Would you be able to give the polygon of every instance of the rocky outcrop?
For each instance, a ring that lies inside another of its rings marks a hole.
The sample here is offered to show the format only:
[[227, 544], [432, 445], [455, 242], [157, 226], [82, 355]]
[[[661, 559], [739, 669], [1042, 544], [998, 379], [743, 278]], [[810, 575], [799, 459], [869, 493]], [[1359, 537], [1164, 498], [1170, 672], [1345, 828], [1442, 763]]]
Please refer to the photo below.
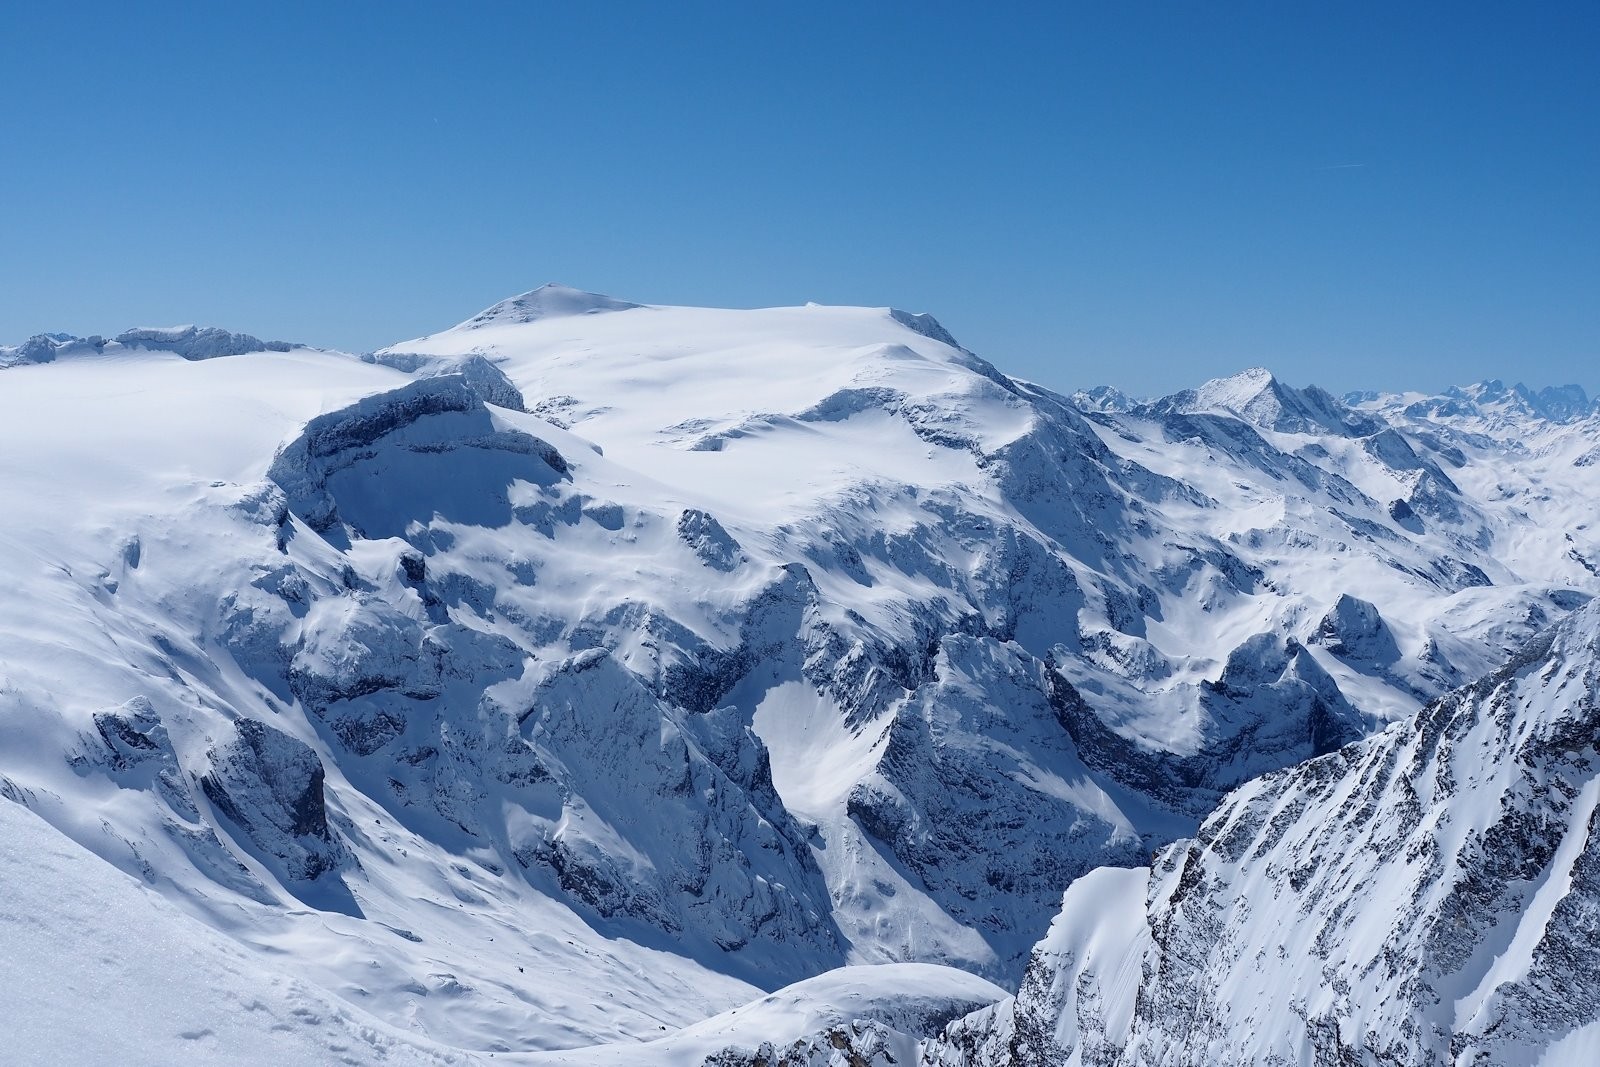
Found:
[[679, 515], [677, 526], [678, 536], [706, 566], [722, 571], [731, 571], [746, 559], [738, 543], [713, 516], [699, 509], [687, 509]]
[[244, 834], [258, 856], [281, 877], [291, 882], [310, 881], [336, 871], [350, 862], [349, 853], [329, 825], [324, 789], [325, 773], [319, 758], [308, 745], [256, 719], [241, 718], [233, 724], [232, 737], [212, 747], [208, 754], [210, 769], [199, 781], [203, 792], [215, 809]]
[[1377, 669], [1386, 667], [1399, 660], [1400, 652], [1394, 636], [1376, 606], [1368, 601], [1342, 593], [1319, 623], [1309, 641], [1319, 644], [1335, 655], [1361, 665]]

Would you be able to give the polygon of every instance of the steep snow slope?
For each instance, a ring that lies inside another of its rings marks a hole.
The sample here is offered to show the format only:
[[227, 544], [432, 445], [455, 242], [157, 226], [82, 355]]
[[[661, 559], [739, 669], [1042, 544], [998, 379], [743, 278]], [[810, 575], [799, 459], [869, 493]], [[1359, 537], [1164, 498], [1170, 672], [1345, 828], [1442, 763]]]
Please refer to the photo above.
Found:
[[[883, 309], [813, 307], [740, 311], [649, 307], [549, 286], [498, 304], [458, 327], [361, 358], [258, 342], [216, 330], [133, 331], [113, 341], [52, 336], [12, 351], [0, 396], [0, 540], [16, 585], [0, 609], [0, 790], [249, 950], [386, 1021], [456, 1048], [536, 1052], [655, 1037], [846, 964], [945, 962], [1013, 984], [1070, 882], [1100, 863], [1135, 865], [1197, 823], [1232, 786], [1358, 738], [1489, 665], [1548, 620], [1585, 601], [1600, 580], [1576, 558], [1539, 554], [1560, 522], [1580, 538], [1591, 423], [1561, 423], [1558, 444], [1530, 459], [1491, 440], [1465, 442], [1251, 372], [1165, 401], [1080, 408], [966, 353], [932, 318]], [[1512, 477], [1544, 480], [1550, 500], [1509, 503], [1487, 489]]]
[[1070, 888], [1053, 932], [1036, 950], [1018, 997], [954, 1024], [928, 1058], [940, 1064], [1122, 1063], [1201, 1064], [1590, 1064], [1600, 1055], [1600, 967], [1594, 951], [1600, 913], [1600, 609], [1590, 606], [1534, 642], [1506, 666], [1367, 741], [1250, 783], [1230, 796], [1197, 835], [1160, 851], [1152, 871], [1098, 871]]

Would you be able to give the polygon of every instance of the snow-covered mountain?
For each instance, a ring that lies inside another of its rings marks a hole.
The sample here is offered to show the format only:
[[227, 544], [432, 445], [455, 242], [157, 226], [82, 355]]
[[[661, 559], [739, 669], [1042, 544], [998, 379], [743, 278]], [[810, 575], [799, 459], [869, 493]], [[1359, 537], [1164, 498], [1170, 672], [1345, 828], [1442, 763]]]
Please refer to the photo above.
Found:
[[1018, 995], [954, 1023], [925, 1059], [941, 1065], [1102, 1064], [1589, 1064], [1600, 1056], [1600, 735], [1600, 606], [1595, 604], [1548, 631], [1499, 670], [1374, 737], [1294, 768], [1268, 774], [1233, 793], [1193, 838], [1159, 851], [1152, 868], [1097, 871], [1072, 885], [1049, 935], [1037, 947]]
[[[1513, 433], [1509, 407], [1461, 409], [1375, 395], [1350, 403], [1252, 371], [1149, 403], [1099, 389], [1073, 400], [1001, 374], [924, 314], [815, 306], [744, 311], [657, 307], [547, 285], [439, 333], [359, 357], [190, 327], [84, 339], [49, 334], [0, 352], [0, 535], [12, 579], [0, 615], [0, 792], [153, 892], [259, 966], [414, 1038], [429, 1056], [589, 1049], [700, 1025], [659, 1062], [706, 1055], [705, 1034], [753, 1036], [732, 1014], [791, 983], [809, 1008], [782, 1018], [823, 1020], [861, 967], [923, 966], [905, 995], [941, 1009], [881, 1009], [856, 1052], [884, 1056], [1019, 981], [1068, 884], [1097, 886], [1187, 835], [1236, 786], [1364, 738], [1489, 670], [1600, 589], [1593, 489], [1600, 420], [1547, 396]], [[833, 1056], [833, 1039], [787, 1023], [765, 1039]]]
[[1405, 418], [1420, 426], [1435, 423], [1461, 430], [1487, 432], [1513, 440], [1532, 424], [1545, 423], [1567, 424], [1590, 418], [1600, 411], [1600, 404], [1590, 399], [1581, 386], [1573, 385], [1532, 389], [1518, 382], [1509, 387], [1499, 380], [1492, 380], [1465, 387], [1452, 387], [1437, 395], [1360, 392], [1348, 394], [1344, 400], [1351, 406], [1383, 413], [1387, 419]]

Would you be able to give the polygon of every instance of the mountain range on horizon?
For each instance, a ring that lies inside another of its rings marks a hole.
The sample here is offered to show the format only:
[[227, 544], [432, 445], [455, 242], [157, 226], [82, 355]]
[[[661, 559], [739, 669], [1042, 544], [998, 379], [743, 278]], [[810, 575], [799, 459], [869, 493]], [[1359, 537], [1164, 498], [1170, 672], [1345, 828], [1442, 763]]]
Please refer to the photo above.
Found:
[[[262, 340], [251, 335], [189, 324], [167, 327], [135, 327], [108, 338], [97, 335], [82, 336], [64, 332], [39, 333], [15, 345], [0, 344], [0, 369], [20, 364], [50, 362], [62, 355], [102, 349], [106, 344], [175, 352], [191, 359], [313, 346]], [[1600, 398], [1590, 398], [1584, 387], [1575, 383], [1530, 387], [1518, 381], [1510, 385], [1499, 379], [1488, 379], [1469, 385], [1447, 385], [1438, 394], [1361, 390], [1345, 393], [1340, 399], [1348, 406], [1400, 400], [1409, 405], [1424, 404], [1434, 411], [1458, 413], [1510, 404], [1550, 421], [1568, 421], [1600, 411]], [[471, 329], [495, 323], [535, 321], [539, 318], [648, 307], [552, 282], [496, 303], [458, 326]], [[1125, 410], [1171, 398], [1134, 396], [1113, 386], [1101, 384], [1077, 390], [1070, 397], [1082, 407], [1100, 410]], [[1233, 379], [1272, 376], [1268, 368], [1257, 366], [1206, 384], [1214, 386]], [[930, 315], [915, 315], [936, 325], [950, 344], [958, 344]]]
[[[547, 284], [433, 334], [355, 355], [196, 326], [133, 329], [111, 338], [45, 334], [0, 350], [0, 533], [10, 583], [0, 614], [0, 839], [1, 905], [0, 1004], [24, 1059], [57, 1062], [59, 1033], [84, 1033], [77, 1060], [259, 1062], [819, 1065], [1590, 1063], [1600, 1047], [1591, 947], [1600, 925], [1600, 736], [1593, 718], [1600, 691], [1600, 405], [1579, 388], [1482, 382], [1422, 395], [1290, 387], [1260, 367], [1151, 399], [1100, 386], [1066, 395], [1005, 374], [923, 313], [815, 305], [742, 311], [645, 305]], [[68, 1010], [83, 989], [105, 993], [92, 1023]]]

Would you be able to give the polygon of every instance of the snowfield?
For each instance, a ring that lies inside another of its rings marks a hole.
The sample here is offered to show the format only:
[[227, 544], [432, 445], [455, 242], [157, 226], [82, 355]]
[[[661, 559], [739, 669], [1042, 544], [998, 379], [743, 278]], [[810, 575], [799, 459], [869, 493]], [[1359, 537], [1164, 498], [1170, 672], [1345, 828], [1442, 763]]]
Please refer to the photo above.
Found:
[[[109, 340], [52, 334], [0, 349], [0, 542], [9, 582], [0, 606], [0, 764], [4, 1017], [20, 1019], [30, 1061], [383, 1062], [713, 1063], [964, 1062], [1204, 1062], [1268, 1012], [1216, 1019], [1204, 1042], [1151, 1015], [1156, 995], [1191, 1004], [1150, 974], [1168, 918], [1148, 891], [1263, 790], [1282, 790], [1284, 810], [1314, 811], [1324, 785], [1309, 769], [1397, 743], [1600, 591], [1600, 413], [1580, 392], [1481, 384], [1433, 396], [1331, 395], [1253, 370], [1149, 402], [1101, 388], [1067, 397], [1003, 375], [924, 314], [815, 306], [742, 311], [649, 306], [547, 285], [433, 335], [357, 356], [196, 327], [133, 330]], [[1262, 1055], [1377, 1055], [1362, 1034], [1409, 1034], [1434, 1056], [1477, 1055], [1507, 1008], [1498, 990], [1537, 971], [1541, 931], [1580, 890], [1551, 877], [1494, 907], [1522, 919], [1491, 967], [1426, 971], [1456, 1006], [1445, 1016], [1416, 995], [1297, 1001], [1317, 1026], [1295, 1030], [1276, 1000]], [[1503, 1054], [1572, 1063], [1589, 1030], [1545, 1028]], [[1217, 901], [1282, 891], [1255, 867], [1215, 876]], [[1225, 940], [1204, 924], [1185, 936], [1270, 958], [1274, 924]], [[1505, 771], [1493, 738], [1455, 776], [1485, 781]], [[1313, 981], [1297, 971], [1260, 979], [1239, 1004]], [[1544, 723], [1591, 702], [1572, 687], [1538, 706]], [[1368, 846], [1355, 831], [1317, 844], [1327, 862]], [[1370, 881], [1398, 881], [1404, 850], [1373, 860]], [[1333, 879], [1305, 906], [1336, 908], [1349, 887]], [[1435, 918], [1451, 903], [1418, 887], [1410, 905]], [[1556, 846], [1570, 872], [1590, 853], [1575, 835]], [[1364, 905], [1387, 944], [1389, 900]], [[1220, 955], [1204, 979], [1237, 983]], [[1548, 801], [1540, 777], [1518, 803]]]

